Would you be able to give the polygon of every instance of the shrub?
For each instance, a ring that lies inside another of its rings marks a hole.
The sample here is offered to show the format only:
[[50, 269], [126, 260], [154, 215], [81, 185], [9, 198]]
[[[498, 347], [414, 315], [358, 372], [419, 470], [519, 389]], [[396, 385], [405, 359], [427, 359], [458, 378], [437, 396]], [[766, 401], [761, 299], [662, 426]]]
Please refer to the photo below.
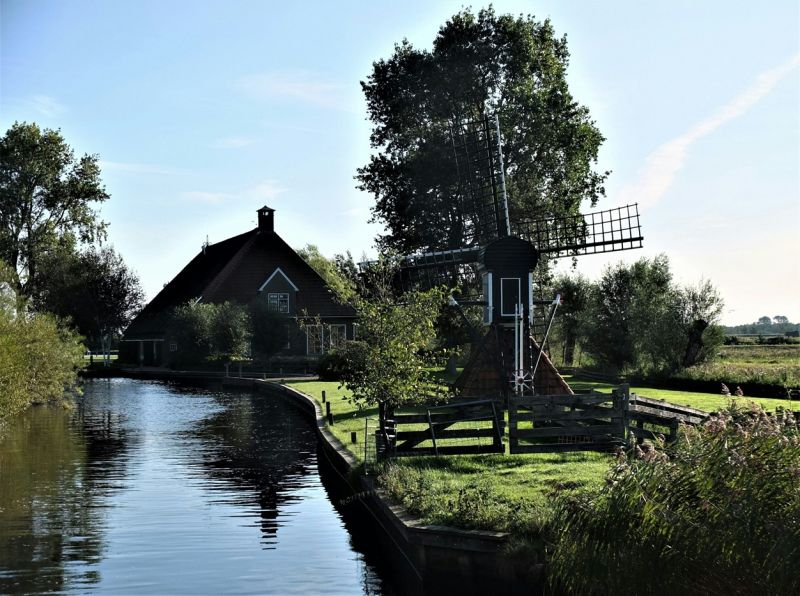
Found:
[[783, 417], [770, 417], [757, 406], [745, 411], [734, 407], [713, 417], [702, 428], [684, 429], [673, 449], [646, 446], [621, 456], [602, 492], [559, 502], [554, 527], [559, 529], [551, 562], [553, 582], [572, 592], [591, 594], [625, 593], [646, 594], [681, 592], [687, 594], [800, 594], [800, 578], [792, 565], [800, 554], [800, 435], [796, 421], [790, 413]]
[[322, 355], [318, 361], [317, 372], [321, 380], [330, 381], [340, 381], [344, 378], [353, 374], [353, 371], [367, 366], [367, 347], [363, 342], [355, 341], [348, 341], [341, 346], [330, 350]]
[[44, 313], [34, 313], [27, 310], [22, 302], [18, 302], [12, 293], [4, 291], [0, 297], [0, 420], [17, 413], [34, 403], [57, 402], [64, 400], [66, 392], [76, 387], [78, 370], [83, 366], [84, 347], [78, 335], [51, 315]]

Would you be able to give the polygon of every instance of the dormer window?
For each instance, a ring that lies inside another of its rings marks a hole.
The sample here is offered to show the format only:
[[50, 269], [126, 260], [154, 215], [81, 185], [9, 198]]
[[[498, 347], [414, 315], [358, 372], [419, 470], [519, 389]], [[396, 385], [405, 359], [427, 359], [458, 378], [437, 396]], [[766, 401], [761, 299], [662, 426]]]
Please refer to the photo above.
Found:
[[276, 293], [270, 292], [268, 295], [268, 305], [270, 310], [279, 313], [289, 313], [289, 293]]

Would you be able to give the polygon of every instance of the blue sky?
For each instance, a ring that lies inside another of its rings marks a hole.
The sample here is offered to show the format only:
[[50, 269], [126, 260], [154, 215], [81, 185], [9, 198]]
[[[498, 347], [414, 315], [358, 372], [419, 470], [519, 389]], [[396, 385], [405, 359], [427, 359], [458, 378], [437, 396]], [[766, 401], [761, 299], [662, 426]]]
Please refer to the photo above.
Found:
[[[265, 203], [276, 209], [277, 230], [293, 247], [315, 242], [325, 254], [371, 251], [377, 225], [367, 223], [372, 197], [356, 190], [352, 175], [369, 159], [369, 127], [359, 83], [369, 75], [372, 60], [390, 56], [394, 44], [406, 36], [417, 47], [429, 47], [440, 25], [464, 2], [181, 2], [0, 1], [0, 125], [5, 130], [15, 121], [34, 121], [45, 127], [59, 128], [77, 152], [99, 153], [104, 180], [112, 198], [101, 210], [110, 227], [109, 239], [139, 275], [150, 298], [198, 251], [206, 236], [214, 243], [255, 226], [255, 210]], [[711, 279], [726, 299], [725, 323], [750, 322], [762, 315], [786, 315], [800, 321], [800, 10], [796, 1], [744, 2], [612, 2], [494, 2], [497, 11], [551, 18], [557, 31], [568, 35], [571, 58], [569, 81], [574, 97], [587, 106], [607, 140], [601, 150], [599, 168], [613, 170], [601, 209], [636, 200], [641, 204], [646, 248], [641, 251], [580, 259], [579, 270], [594, 278], [608, 262], [667, 253], [680, 282]]]

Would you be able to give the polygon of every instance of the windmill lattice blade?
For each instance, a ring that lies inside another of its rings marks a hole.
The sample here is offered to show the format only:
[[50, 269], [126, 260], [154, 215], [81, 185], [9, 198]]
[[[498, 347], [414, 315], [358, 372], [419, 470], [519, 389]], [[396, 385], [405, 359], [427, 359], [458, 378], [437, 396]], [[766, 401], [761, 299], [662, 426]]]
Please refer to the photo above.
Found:
[[510, 232], [499, 122], [496, 115], [493, 119], [486, 116], [479, 120], [459, 122], [451, 127], [451, 134], [459, 181], [462, 211], [465, 217], [465, 239], [467, 244], [484, 244], [498, 238], [508, 236]]
[[531, 242], [541, 252], [557, 257], [613, 252], [641, 248], [643, 240], [639, 218], [638, 204], [633, 204], [602, 211], [550, 219], [532, 220], [523, 220], [516, 225], [517, 235]]
[[[426, 290], [443, 285], [453, 288], [459, 286], [463, 288], [476, 286], [477, 277], [475, 264], [477, 263], [479, 249], [474, 247], [460, 249], [423, 253], [399, 257], [399, 265], [394, 282], [404, 291], [415, 289]], [[373, 265], [374, 261], [359, 264], [363, 270]]]

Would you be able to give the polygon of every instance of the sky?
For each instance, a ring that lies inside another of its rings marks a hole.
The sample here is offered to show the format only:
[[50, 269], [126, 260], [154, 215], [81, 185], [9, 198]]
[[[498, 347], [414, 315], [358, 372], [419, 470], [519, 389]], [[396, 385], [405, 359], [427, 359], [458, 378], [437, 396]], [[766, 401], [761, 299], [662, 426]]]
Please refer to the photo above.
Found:
[[[109, 241], [139, 275], [150, 299], [200, 250], [203, 241], [218, 242], [256, 226], [256, 209], [265, 204], [276, 209], [276, 230], [294, 248], [314, 243], [328, 256], [350, 250], [355, 257], [374, 254], [373, 241], [382, 228], [369, 220], [373, 197], [356, 189], [353, 175], [368, 161], [370, 125], [359, 83], [369, 76], [373, 61], [390, 56], [395, 44], [406, 38], [416, 47], [429, 49], [441, 24], [468, 3], [409, 0], [398, 2], [90, 1], [0, 0], [0, 125], [5, 132], [16, 120], [59, 129], [77, 154], [98, 154], [109, 199], [99, 211], [109, 225]], [[598, 209], [639, 202], [645, 243], [640, 251], [580, 257], [577, 271], [596, 279], [608, 264], [667, 254], [677, 281], [687, 285], [710, 279], [727, 303], [721, 322], [733, 325], [780, 314], [800, 322], [800, 7], [796, 1], [509, 1], [494, 2], [496, 12], [550, 18], [556, 31], [567, 36], [571, 56], [567, 79], [575, 99], [587, 107], [605, 139], [597, 168], [612, 171]]]

